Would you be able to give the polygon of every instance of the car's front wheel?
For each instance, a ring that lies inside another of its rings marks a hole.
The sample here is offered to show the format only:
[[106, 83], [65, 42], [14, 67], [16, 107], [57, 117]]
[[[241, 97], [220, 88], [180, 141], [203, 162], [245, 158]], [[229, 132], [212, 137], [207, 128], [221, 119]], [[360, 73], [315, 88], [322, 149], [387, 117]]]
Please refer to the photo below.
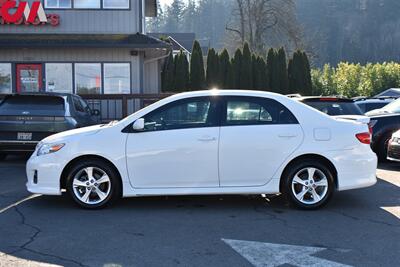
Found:
[[334, 180], [332, 171], [326, 165], [313, 161], [301, 161], [291, 166], [284, 174], [284, 192], [291, 203], [295, 205], [296, 207], [304, 209], [317, 209], [327, 204], [334, 192]]
[[90, 160], [85, 162], [74, 165], [70, 170], [67, 179], [67, 190], [74, 201], [81, 207], [89, 209], [97, 209], [105, 207], [119, 198], [121, 193], [121, 188], [119, 176], [113, 167], [109, 164], [100, 160]]

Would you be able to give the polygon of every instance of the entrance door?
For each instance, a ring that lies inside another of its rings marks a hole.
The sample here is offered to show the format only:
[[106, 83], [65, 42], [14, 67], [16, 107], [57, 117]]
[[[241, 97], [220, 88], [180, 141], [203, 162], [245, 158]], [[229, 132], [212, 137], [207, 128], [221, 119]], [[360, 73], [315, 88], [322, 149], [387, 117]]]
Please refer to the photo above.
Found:
[[17, 73], [16, 78], [17, 76], [17, 92], [39, 92], [42, 88], [42, 65], [40, 64], [17, 64], [16, 69]]

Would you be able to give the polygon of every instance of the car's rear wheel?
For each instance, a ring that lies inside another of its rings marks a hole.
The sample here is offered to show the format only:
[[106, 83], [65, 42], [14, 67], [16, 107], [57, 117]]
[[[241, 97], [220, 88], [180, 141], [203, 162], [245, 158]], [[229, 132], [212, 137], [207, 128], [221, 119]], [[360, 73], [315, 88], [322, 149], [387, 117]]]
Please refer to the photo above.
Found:
[[80, 206], [87, 209], [95, 209], [104, 208], [120, 198], [121, 192], [121, 188], [119, 176], [113, 167], [109, 164], [100, 160], [90, 160], [83, 163], [79, 163], [73, 166], [70, 170], [67, 179], [67, 190], [74, 201]]
[[302, 161], [292, 165], [284, 174], [284, 193], [291, 203], [295, 206], [302, 209], [317, 209], [327, 204], [334, 192], [334, 180], [332, 171], [326, 165], [313, 161]]

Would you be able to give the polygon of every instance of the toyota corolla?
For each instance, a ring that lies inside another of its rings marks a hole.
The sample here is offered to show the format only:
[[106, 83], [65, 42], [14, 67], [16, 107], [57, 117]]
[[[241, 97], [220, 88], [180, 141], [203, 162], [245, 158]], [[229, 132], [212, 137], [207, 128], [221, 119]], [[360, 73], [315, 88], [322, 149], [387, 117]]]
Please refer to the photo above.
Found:
[[164, 195], [254, 194], [284, 194], [293, 205], [305, 209], [316, 209], [326, 204], [335, 192], [371, 186], [376, 183], [377, 158], [370, 148], [370, 133], [367, 124], [337, 117], [333, 118], [299, 102], [278, 94], [253, 91], [223, 90], [212, 90], [178, 94], [157, 102], [118, 122], [68, 131], [51, 136], [41, 141], [27, 164], [27, 187], [30, 192], [48, 195], [61, 195], [65, 190], [76, 203], [85, 208], [102, 208], [122, 197], [130, 197]]

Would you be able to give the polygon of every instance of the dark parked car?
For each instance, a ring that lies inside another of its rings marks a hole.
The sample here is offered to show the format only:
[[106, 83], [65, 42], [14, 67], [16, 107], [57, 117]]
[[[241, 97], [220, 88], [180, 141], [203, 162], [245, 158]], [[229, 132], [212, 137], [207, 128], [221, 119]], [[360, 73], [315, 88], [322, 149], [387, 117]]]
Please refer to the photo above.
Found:
[[296, 99], [297, 100], [331, 116], [355, 115], [363, 115], [363, 113], [357, 105], [356, 105], [354, 100], [346, 98], [336, 97], [301, 97]]
[[369, 116], [375, 115], [386, 114], [391, 114], [396, 113], [400, 114], [400, 99], [398, 99], [379, 109], [373, 110], [365, 114]]
[[[373, 150], [378, 156], [380, 161], [386, 160], [387, 156], [387, 150], [389, 141], [395, 131], [400, 128], [400, 110], [397, 114], [395, 104], [398, 100], [393, 102], [384, 108], [386, 112], [376, 113], [379, 115], [368, 115], [369, 119], [369, 125], [372, 135], [372, 139], [371, 146]], [[365, 122], [364, 117], [362, 112], [356, 104], [354, 100], [345, 98], [327, 97], [304, 97], [296, 99], [323, 112], [331, 116], [339, 116], [345, 118], [357, 120], [361, 122]], [[392, 107], [388, 110], [385, 109], [390, 106]]]
[[99, 114], [99, 110], [91, 110], [87, 104], [81, 97], [72, 94], [42, 93], [33, 93], [31, 94], [14, 94], [5, 96], [0, 104], [0, 159], [4, 159], [7, 154], [15, 152], [32, 152], [39, 141], [50, 135], [67, 130], [96, 124], [96, 118]]
[[388, 153], [387, 158], [392, 161], [400, 162], [400, 129], [399, 131], [395, 132], [389, 142], [388, 149]]
[[360, 108], [363, 113], [366, 113], [375, 110], [380, 109], [393, 102], [397, 98], [393, 97], [381, 97], [377, 98], [358, 98], [354, 99], [356, 104]]
[[397, 131], [400, 127], [400, 113], [387, 113], [389, 114], [374, 115], [370, 116], [371, 120], [371, 124], [373, 131], [372, 143], [371, 144], [372, 148], [377, 154], [380, 160], [382, 161], [386, 160], [387, 155], [387, 151], [388, 145], [393, 133]]

